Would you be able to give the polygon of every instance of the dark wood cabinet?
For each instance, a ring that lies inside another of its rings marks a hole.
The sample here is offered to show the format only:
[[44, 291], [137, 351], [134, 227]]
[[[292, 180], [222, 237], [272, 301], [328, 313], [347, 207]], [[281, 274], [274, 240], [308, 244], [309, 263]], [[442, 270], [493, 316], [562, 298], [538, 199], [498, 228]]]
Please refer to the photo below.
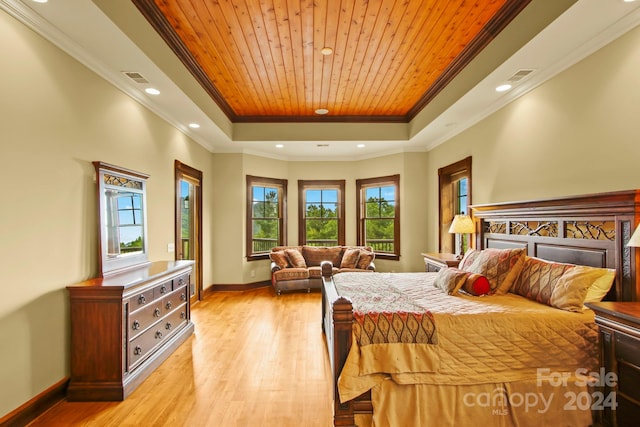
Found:
[[190, 304], [189, 293], [193, 261], [163, 261], [146, 264], [109, 277], [92, 279], [67, 287], [70, 296], [71, 328], [71, 375], [67, 396], [70, 401], [121, 401], [128, 395], [181, 344], [193, 333], [194, 327], [190, 319]]
[[604, 425], [624, 427], [637, 426], [640, 419], [640, 302], [602, 302], [585, 304], [594, 311], [596, 323], [599, 327], [600, 347], [600, 359], [604, 372], [608, 374], [611, 381], [604, 381], [599, 390], [604, 398], [603, 402], [613, 402], [613, 405], [604, 405], [596, 414]]
[[457, 267], [461, 261], [455, 254], [447, 253], [422, 253], [425, 265], [425, 272], [436, 272], [443, 268], [452, 267]]

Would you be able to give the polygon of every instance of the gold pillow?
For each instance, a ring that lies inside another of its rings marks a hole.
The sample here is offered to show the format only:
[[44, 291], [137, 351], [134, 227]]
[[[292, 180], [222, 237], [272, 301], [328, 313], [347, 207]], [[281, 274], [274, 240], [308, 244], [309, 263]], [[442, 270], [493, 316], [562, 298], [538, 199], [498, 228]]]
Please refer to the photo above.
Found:
[[577, 266], [567, 270], [557, 281], [552, 291], [549, 303], [550, 305], [564, 310], [576, 312], [582, 312], [584, 303], [589, 289], [593, 283], [597, 281], [608, 273], [607, 269], [602, 269], [583, 266]]

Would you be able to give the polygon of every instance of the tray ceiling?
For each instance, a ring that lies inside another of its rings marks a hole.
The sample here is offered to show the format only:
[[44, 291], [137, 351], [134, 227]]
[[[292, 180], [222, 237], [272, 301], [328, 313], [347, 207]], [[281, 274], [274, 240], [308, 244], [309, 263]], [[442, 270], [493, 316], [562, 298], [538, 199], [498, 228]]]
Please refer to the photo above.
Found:
[[[410, 122], [531, 0], [433, 0], [411, 1], [387, 0], [247, 0], [225, 1], [190, 0], [133, 0], [134, 3], [232, 122], [299, 122], [322, 121], [351, 122]], [[316, 114], [317, 109], [329, 110], [325, 115]], [[327, 47], [332, 53], [322, 54]]]

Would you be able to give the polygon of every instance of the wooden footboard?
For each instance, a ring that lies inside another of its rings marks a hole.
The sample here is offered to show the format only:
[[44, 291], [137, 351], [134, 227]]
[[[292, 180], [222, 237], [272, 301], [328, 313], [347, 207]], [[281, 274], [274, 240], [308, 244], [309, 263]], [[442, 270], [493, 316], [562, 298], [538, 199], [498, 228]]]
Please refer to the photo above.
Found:
[[351, 301], [347, 298], [339, 296], [333, 280], [331, 262], [326, 261], [322, 264], [322, 329], [325, 334], [334, 383], [334, 426], [355, 426], [355, 420], [354, 415], [358, 413], [372, 414], [370, 393], [365, 393], [357, 398], [344, 403], [340, 403], [337, 384], [340, 373], [344, 365], [352, 343], [353, 310]]

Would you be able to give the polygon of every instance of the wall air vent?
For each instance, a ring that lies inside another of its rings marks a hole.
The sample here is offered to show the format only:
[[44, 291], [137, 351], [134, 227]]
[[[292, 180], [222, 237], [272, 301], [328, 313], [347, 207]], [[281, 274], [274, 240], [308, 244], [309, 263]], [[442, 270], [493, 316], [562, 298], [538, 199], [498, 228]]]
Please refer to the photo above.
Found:
[[535, 71], [532, 69], [520, 69], [508, 79], [507, 80], [507, 81], [512, 82], [517, 82], [528, 76]]
[[123, 72], [123, 74], [135, 82], [140, 84], [144, 84], [149, 83], [140, 73], [136, 72]]

